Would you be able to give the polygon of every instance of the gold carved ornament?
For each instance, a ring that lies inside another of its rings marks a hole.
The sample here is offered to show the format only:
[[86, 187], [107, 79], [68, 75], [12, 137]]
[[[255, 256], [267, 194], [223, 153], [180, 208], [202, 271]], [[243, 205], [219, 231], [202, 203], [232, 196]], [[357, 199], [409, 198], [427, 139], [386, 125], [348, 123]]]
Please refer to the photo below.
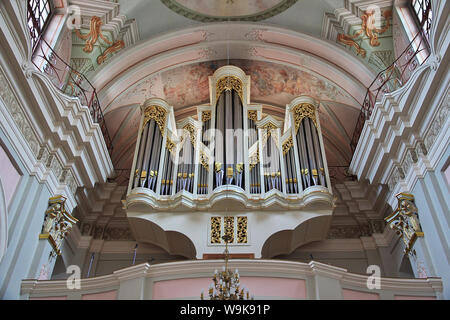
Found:
[[167, 136], [166, 143], [166, 147], [168, 151], [169, 149], [169, 152], [173, 154], [174, 153], [175, 143], [168, 137]]
[[60, 255], [61, 253], [60, 249], [62, 242], [66, 237], [72, 229], [72, 225], [76, 224], [78, 220], [69, 214], [65, 209], [65, 204], [66, 198], [61, 195], [56, 195], [58, 196], [51, 197], [48, 202], [48, 207], [45, 213], [45, 217], [41, 232], [39, 239], [47, 239], [52, 247], [52, 256]]
[[211, 118], [211, 111], [203, 111], [202, 114], [202, 122], [205, 122], [210, 120]]
[[413, 246], [418, 237], [422, 237], [425, 235], [422, 231], [418, 217], [418, 213], [413, 194], [400, 193], [396, 195], [398, 202], [398, 208], [389, 216], [385, 220], [389, 225], [402, 239], [405, 245], [404, 253], [406, 254], [413, 253], [415, 256], [415, 250], [413, 250]]
[[257, 121], [257, 110], [249, 110], [248, 113], [248, 119], [255, 121]]
[[238, 216], [237, 219], [237, 242], [240, 243], [247, 243], [248, 241], [248, 236], [247, 232], [248, 226], [248, 218], [244, 216]]
[[212, 217], [210, 218], [211, 224], [211, 243], [212, 243], [216, 244], [221, 242], [221, 217]]
[[289, 151], [292, 146], [293, 148], [293, 141], [292, 136], [286, 140], [282, 145], [283, 155], [286, 155]]
[[271, 136], [273, 136], [275, 144], [279, 148], [278, 130], [278, 127], [272, 123], [268, 122], [270, 123], [268, 123], [261, 127], [263, 134], [262, 139], [263, 149], [267, 142], [267, 139]]
[[260, 160], [259, 153], [259, 148], [256, 148], [256, 151], [249, 156], [249, 166], [250, 170], [251, 170], [258, 164]]
[[205, 151], [201, 150], [200, 153], [200, 162], [203, 167], [208, 171], [209, 169], [209, 158], [207, 154], [206, 155]]
[[313, 122], [316, 128], [317, 128], [317, 122], [315, 112], [315, 107], [311, 104], [307, 103], [303, 103], [298, 105], [293, 108], [293, 114], [295, 126], [295, 132], [297, 133], [298, 130], [300, 126], [302, 120], [306, 117], [310, 118]]
[[243, 101], [243, 85], [241, 80], [235, 76], [225, 76], [217, 81], [216, 86], [216, 103], [220, 96], [223, 91], [228, 91], [234, 89], [238, 94], [241, 100], [242, 103]]
[[144, 120], [143, 127], [152, 119], [156, 122], [160, 130], [162, 136], [164, 136], [165, 125], [166, 121], [166, 117], [167, 113], [165, 109], [161, 107], [156, 105], [152, 105], [145, 108], [144, 115]]
[[196, 132], [195, 128], [192, 124], [188, 123], [182, 128], [185, 130], [189, 132], [190, 140], [195, 149], [196, 146]]
[[234, 241], [234, 217], [229, 217], [231, 216], [227, 217], [224, 217], [224, 238], [227, 244], [228, 243], [233, 243]]

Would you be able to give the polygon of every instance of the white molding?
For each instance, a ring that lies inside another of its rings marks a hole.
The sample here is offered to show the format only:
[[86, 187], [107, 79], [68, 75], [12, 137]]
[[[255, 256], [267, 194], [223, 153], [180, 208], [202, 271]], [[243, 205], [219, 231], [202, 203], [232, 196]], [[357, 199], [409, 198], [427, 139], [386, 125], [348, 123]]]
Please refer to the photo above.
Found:
[[[234, 259], [229, 261], [229, 268], [233, 270], [238, 267], [241, 277], [272, 277], [292, 279], [304, 279], [307, 290], [307, 296], [311, 296], [311, 285], [317, 276], [338, 281], [341, 289], [349, 287], [354, 290], [377, 293], [390, 292], [394, 295], [438, 296], [442, 290], [442, 282], [440, 278], [409, 279], [395, 278], [381, 278], [381, 290], [367, 290], [367, 284], [368, 276], [351, 273], [345, 269], [314, 261], [307, 264], [298, 262], [274, 260], [251, 260]], [[122, 283], [135, 279], [146, 279], [152, 282], [189, 278], [198, 278], [211, 277], [214, 269], [220, 269], [223, 265], [223, 260], [197, 260], [193, 261], [187, 261], [164, 263], [153, 265], [146, 263], [118, 270], [109, 275], [81, 280], [81, 290], [76, 290], [81, 294], [86, 294], [88, 290], [101, 290], [105, 291], [118, 288], [119, 292]], [[62, 296], [69, 294], [65, 281], [58, 280], [42, 281], [31, 279], [22, 281], [21, 288], [21, 295], [27, 294], [29, 297]], [[337, 295], [335, 299], [341, 299]]]
[[[388, 184], [390, 205], [395, 208], [395, 200], [394, 194], [411, 190], [419, 178], [423, 178], [427, 171], [434, 171], [437, 164], [450, 142], [450, 136], [449, 131], [443, 129], [449, 127], [450, 119], [449, 89], [450, 85], [450, 74], [440, 69], [446, 66], [440, 66], [435, 69], [433, 60], [428, 61], [414, 72], [408, 82], [401, 88], [396, 91], [384, 95], [381, 100], [376, 104], [370, 119], [366, 121], [363, 129], [349, 169], [361, 179], [367, 179], [373, 184]], [[443, 72], [442, 79], [436, 76]], [[434, 95], [429, 97], [430, 91]]]

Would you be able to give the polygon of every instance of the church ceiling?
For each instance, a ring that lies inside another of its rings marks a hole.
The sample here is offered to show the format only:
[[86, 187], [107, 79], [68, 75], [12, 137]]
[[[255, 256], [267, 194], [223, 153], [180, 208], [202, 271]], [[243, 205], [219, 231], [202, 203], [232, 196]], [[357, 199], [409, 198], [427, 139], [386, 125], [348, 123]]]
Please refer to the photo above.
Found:
[[[140, 115], [139, 106], [145, 99], [152, 97], [164, 98], [174, 108], [177, 120], [195, 114], [196, 105], [209, 103], [209, 88], [208, 77], [218, 68], [228, 63], [239, 67], [251, 77], [251, 102], [263, 104], [264, 112], [284, 120], [284, 106], [298, 95], [308, 95], [320, 101], [320, 114], [329, 166], [346, 166], [351, 158], [350, 142], [365, 89], [378, 72], [387, 67], [393, 60], [393, 40], [392, 1], [370, 0], [250, 0], [245, 2], [236, 0], [211, 1], [201, 0], [118, 0], [104, 1], [101, 6], [94, 9], [86, 0], [72, 0], [68, 3], [80, 5], [83, 15], [81, 31], [72, 33], [71, 63], [86, 72], [98, 90], [100, 100], [114, 148], [112, 159], [117, 170], [131, 167]], [[342, 52], [355, 62], [347, 63]], [[370, 72], [361, 71], [360, 65], [364, 65]], [[258, 26], [247, 21], [261, 21]], [[93, 50], [86, 50], [90, 41]], [[95, 16], [101, 17], [95, 26]], [[316, 44], [314, 39], [320, 40], [323, 44]], [[97, 37], [92, 33], [97, 30]]]
[[202, 0], [161, 0], [162, 3], [175, 12], [187, 18], [198, 21], [203, 22], [232, 21], [258, 21], [267, 19], [284, 11], [297, 2], [299, 0], [249, 0], [245, 1], [233, 0], [220, 1]]

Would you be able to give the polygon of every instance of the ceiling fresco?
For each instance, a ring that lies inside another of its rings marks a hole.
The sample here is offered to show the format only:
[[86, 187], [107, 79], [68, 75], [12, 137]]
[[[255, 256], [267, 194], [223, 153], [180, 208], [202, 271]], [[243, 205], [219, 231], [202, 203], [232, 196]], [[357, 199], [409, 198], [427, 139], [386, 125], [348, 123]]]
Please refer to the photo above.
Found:
[[262, 61], [240, 60], [221, 60], [196, 63], [179, 67], [148, 76], [135, 84], [118, 95], [111, 105], [105, 108], [106, 113], [121, 105], [141, 103], [146, 99], [152, 97], [159, 97], [164, 99], [177, 110], [184, 108], [209, 102], [209, 84], [208, 79], [218, 68], [227, 64], [234, 65], [244, 70], [246, 74], [251, 75], [251, 102], [272, 104], [283, 108], [295, 98], [300, 95], [308, 95], [318, 100], [333, 101], [348, 105], [355, 106], [355, 101], [349, 94], [335, 84], [323, 77], [297, 68]]
[[187, 18], [202, 22], [225, 21], [258, 21], [263, 20], [283, 12], [299, 0], [248, 0], [244, 1], [238, 0], [161, 0], [169, 9]]
[[348, 32], [341, 30], [337, 33], [335, 41], [340, 45], [344, 46], [358, 58], [364, 60], [369, 67], [377, 73], [389, 67], [394, 62], [393, 23], [392, 5], [384, 8], [373, 6], [361, 12], [358, 23], [350, 26]]

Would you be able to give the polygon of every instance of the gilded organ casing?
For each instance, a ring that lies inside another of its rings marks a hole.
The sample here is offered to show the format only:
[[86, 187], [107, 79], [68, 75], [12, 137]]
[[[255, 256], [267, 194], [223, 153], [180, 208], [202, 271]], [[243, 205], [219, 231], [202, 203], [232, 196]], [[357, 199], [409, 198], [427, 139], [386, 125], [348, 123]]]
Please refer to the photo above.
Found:
[[[223, 245], [222, 237], [226, 231], [222, 225], [227, 220], [228, 225], [232, 226], [231, 245], [246, 247], [257, 255], [261, 254], [264, 242], [272, 235], [264, 233], [264, 224], [258, 227], [257, 211], [270, 212], [272, 217], [285, 212], [298, 213], [283, 224], [280, 219], [280, 230], [292, 230], [309, 219], [319, 217], [331, 217], [332, 195], [318, 115], [318, 103], [309, 97], [297, 97], [287, 106], [284, 122], [263, 113], [262, 106], [250, 102], [250, 77], [237, 67], [225, 66], [217, 70], [210, 78], [210, 104], [198, 106], [196, 116], [175, 119], [173, 109], [165, 100], [154, 98], [146, 100], [141, 107], [141, 122], [127, 197], [125, 203], [129, 217], [146, 219], [164, 230], [177, 230], [189, 238], [198, 256], [199, 252], [218, 251], [215, 247]], [[197, 232], [175, 225], [178, 218], [194, 228], [203, 225], [204, 232]], [[325, 222], [317, 233], [325, 235], [329, 224]], [[261, 238], [252, 236], [252, 230], [263, 232]], [[177, 218], [170, 223], [169, 216], [176, 214]], [[194, 214], [200, 224], [190, 221]]]

